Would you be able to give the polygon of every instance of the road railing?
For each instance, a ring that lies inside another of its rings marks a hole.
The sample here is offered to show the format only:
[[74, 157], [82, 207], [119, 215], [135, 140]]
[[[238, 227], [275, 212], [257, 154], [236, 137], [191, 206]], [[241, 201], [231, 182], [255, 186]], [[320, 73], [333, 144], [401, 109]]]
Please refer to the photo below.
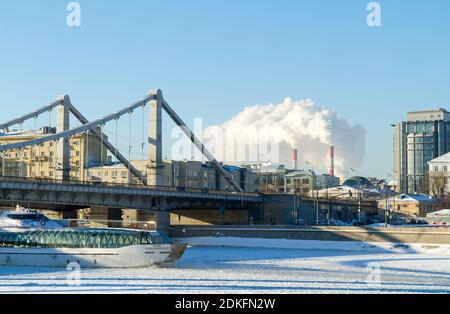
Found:
[[133, 221], [111, 220], [82, 219], [66, 219], [64, 220], [59, 220], [57, 221], [61, 226], [65, 228], [82, 229], [103, 229], [107, 228], [120, 229], [145, 230], [146, 231], [156, 231], [156, 221]]
[[116, 188], [122, 188], [139, 189], [169, 192], [204, 193], [235, 196], [250, 197], [257, 197], [263, 195], [258, 193], [242, 192], [235, 192], [212, 189], [204, 189], [190, 188], [167, 186], [160, 186], [126, 183], [127, 184], [119, 183], [112, 183], [91, 181], [69, 180], [61, 180], [45, 178], [31, 178], [7, 176], [0, 176], [0, 182], [10, 182], [14, 183], [16, 182], [38, 184], [61, 184], [79, 186], [109, 187]]

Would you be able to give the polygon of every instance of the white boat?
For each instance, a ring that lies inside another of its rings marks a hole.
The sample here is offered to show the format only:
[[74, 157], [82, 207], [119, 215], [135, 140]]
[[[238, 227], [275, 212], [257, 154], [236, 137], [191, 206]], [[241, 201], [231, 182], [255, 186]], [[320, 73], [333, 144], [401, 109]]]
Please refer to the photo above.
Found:
[[168, 236], [164, 233], [136, 230], [107, 228], [103, 229], [81, 229], [65, 228], [57, 221], [51, 220], [44, 215], [38, 212], [18, 207], [16, 211], [8, 211], [0, 214], [0, 266], [53, 267], [65, 267], [72, 263], [76, 263], [83, 268], [134, 268], [173, 264], [181, 257], [186, 249], [187, 244], [173, 244]]
[[114, 229], [63, 229], [55, 230], [41, 229], [18, 232], [0, 232], [0, 266], [52, 267], [66, 267], [70, 264], [77, 263], [82, 268], [136, 268], [162, 265], [164, 266], [173, 264], [182, 256], [188, 244], [172, 244], [168, 236], [162, 233], [132, 230]]
[[51, 220], [43, 214], [36, 211], [31, 210], [23, 208], [18, 206], [15, 211], [7, 211], [0, 214], [0, 230], [4, 230], [14, 232], [18, 232], [23, 230], [34, 229], [59, 229], [63, 227], [56, 221]]

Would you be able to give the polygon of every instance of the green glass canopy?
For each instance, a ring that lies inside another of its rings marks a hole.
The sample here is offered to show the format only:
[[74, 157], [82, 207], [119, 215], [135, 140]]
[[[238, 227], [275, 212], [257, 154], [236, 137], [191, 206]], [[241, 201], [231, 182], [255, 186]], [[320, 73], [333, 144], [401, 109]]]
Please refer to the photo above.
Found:
[[148, 232], [128, 230], [104, 229], [59, 229], [57, 230], [32, 230], [18, 233], [0, 232], [0, 248], [75, 248], [79, 249], [84, 248], [95, 248], [99, 249], [108, 248], [119, 248], [136, 245], [161, 244], [169, 244], [170, 240], [166, 234], [155, 232]]

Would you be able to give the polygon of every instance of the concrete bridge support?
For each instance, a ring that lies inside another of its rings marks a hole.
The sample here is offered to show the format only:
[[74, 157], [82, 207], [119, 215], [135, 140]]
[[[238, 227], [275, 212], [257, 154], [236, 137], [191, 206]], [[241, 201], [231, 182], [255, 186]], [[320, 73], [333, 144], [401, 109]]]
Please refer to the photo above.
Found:
[[110, 208], [102, 207], [92, 207], [90, 211], [90, 220], [94, 220], [94, 223], [91, 223], [91, 227], [96, 228], [104, 228], [108, 227], [109, 209]]
[[161, 90], [151, 90], [149, 94], [157, 96], [157, 99], [149, 102], [148, 140], [149, 145], [148, 148], [148, 156], [151, 168], [149, 170], [147, 183], [151, 186], [159, 186], [163, 185], [163, 178], [162, 173], [163, 169], [162, 150], [162, 113], [163, 109], [162, 106], [163, 96]]
[[113, 208], [103, 207], [90, 207], [90, 220], [95, 221], [91, 224], [91, 228], [97, 228], [118, 227], [122, 227], [119, 225], [110, 225], [109, 222], [116, 222], [122, 220], [122, 210]]
[[170, 212], [168, 211], [160, 211], [162, 212], [157, 212], [155, 213], [156, 221], [156, 230], [159, 232], [169, 233], [170, 225]]
[[[66, 181], [70, 180], [70, 149], [69, 138], [63, 138], [59, 140], [58, 139], [56, 151], [57, 168], [55, 172], [56, 176], [56, 179]], [[57, 112], [56, 121], [56, 132], [58, 133], [66, 131], [70, 129], [70, 108], [71, 104], [69, 96], [65, 95], [57, 98], [64, 103], [56, 108]]]

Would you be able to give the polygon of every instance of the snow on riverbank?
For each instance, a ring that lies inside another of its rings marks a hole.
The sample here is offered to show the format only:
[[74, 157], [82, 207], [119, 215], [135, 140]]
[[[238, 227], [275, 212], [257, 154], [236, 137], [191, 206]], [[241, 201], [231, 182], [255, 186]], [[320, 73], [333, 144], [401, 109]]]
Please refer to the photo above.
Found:
[[345, 241], [324, 241], [302, 240], [269, 239], [255, 238], [216, 237], [197, 237], [195, 238], [178, 238], [174, 240], [177, 242], [186, 242], [193, 246], [231, 247], [263, 248], [305, 250], [326, 250], [368, 253], [386, 253], [435, 254], [450, 255], [450, 245], [430, 244], [419, 244], [377, 243], [369, 243]]
[[[343, 242], [332, 243], [313, 241], [220, 238], [190, 238], [191, 245], [175, 267], [165, 268], [154, 267], [138, 269], [81, 269], [80, 285], [71, 285], [66, 269], [0, 267], [0, 293], [194, 293], [212, 293], [216, 294], [231, 293], [250, 294], [283, 293], [450, 293], [450, 255], [439, 252], [444, 252], [444, 247], [440, 246], [429, 250], [420, 249], [428, 253], [408, 253], [400, 248], [384, 244], [374, 247], [370, 244]], [[380, 268], [381, 281], [373, 286], [368, 280], [374, 265]]]

